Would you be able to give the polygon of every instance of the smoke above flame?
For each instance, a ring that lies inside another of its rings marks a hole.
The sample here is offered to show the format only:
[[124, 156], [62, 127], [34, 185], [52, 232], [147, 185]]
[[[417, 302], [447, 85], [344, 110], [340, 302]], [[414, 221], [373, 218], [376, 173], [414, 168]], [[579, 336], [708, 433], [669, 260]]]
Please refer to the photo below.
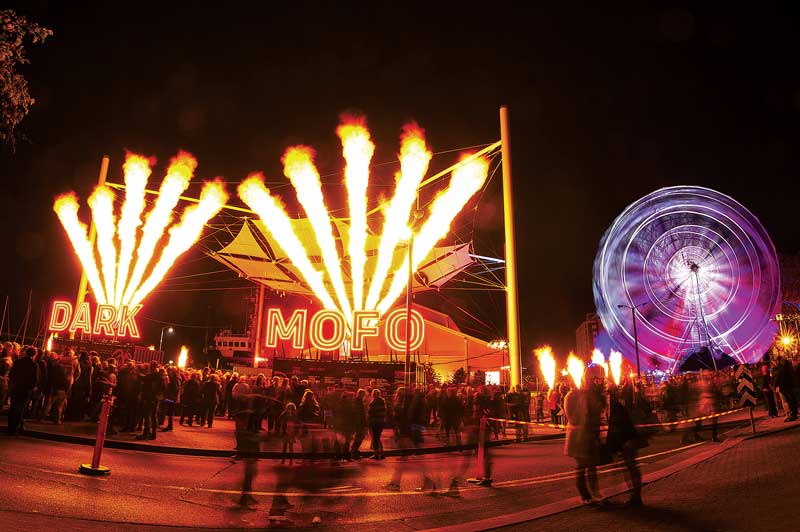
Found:
[[[352, 294], [348, 294], [345, 288], [342, 263], [332, 231], [332, 221], [323, 196], [319, 173], [314, 163], [312, 149], [305, 146], [290, 147], [283, 156], [284, 173], [290, 180], [311, 225], [322, 256], [322, 270], [318, 270], [309, 258], [309, 250], [304, 247], [284, 209], [281, 201], [264, 186], [264, 178], [259, 174], [252, 174], [238, 189], [239, 196], [261, 219], [264, 225], [303, 276], [311, 289], [326, 308], [338, 309], [350, 318], [352, 310], [378, 310], [384, 313], [393, 305], [407, 285], [409, 261], [415, 271], [440, 240], [449, 232], [452, 221], [475, 193], [479, 191], [487, 178], [489, 162], [483, 157], [467, 157], [454, 168], [449, 185], [432, 202], [422, 227], [416, 233], [409, 225], [419, 186], [424, 178], [432, 155], [426, 144], [423, 130], [415, 122], [403, 128], [399, 158], [400, 172], [396, 175], [395, 192], [385, 206], [374, 269], [367, 272], [366, 241], [369, 230], [367, 222], [367, 201], [370, 172], [369, 167], [375, 148], [363, 118], [345, 118], [337, 129], [346, 163], [344, 177], [350, 213], [349, 241], [346, 252], [349, 256]], [[400, 265], [392, 269], [399, 246], [413, 238], [413, 253], [406, 252]]]
[[123, 168], [125, 186], [125, 197], [119, 218], [114, 213], [114, 194], [108, 186], [98, 186], [88, 200], [93, 222], [97, 231], [96, 251], [89, 238], [86, 226], [78, 218], [79, 206], [77, 196], [71, 192], [57, 197], [53, 207], [66, 232], [84, 270], [97, 303], [131, 307], [141, 303], [152, 290], [159, 284], [178, 258], [198, 240], [206, 223], [224, 206], [228, 198], [221, 181], [207, 182], [202, 189], [199, 202], [186, 208], [179, 222], [169, 228], [169, 240], [158, 252], [157, 247], [164, 236], [181, 193], [186, 189], [197, 165], [195, 158], [186, 152], [180, 152], [171, 162], [154, 208], [148, 213], [143, 227], [142, 219], [145, 209], [145, 189], [151, 173], [152, 159], [128, 152]]

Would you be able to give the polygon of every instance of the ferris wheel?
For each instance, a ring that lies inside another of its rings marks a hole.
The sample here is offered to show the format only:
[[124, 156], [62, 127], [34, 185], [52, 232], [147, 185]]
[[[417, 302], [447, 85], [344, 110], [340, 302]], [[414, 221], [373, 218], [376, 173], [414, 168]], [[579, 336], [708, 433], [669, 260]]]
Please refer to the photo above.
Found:
[[780, 274], [776, 251], [767, 233], [757, 218], [741, 204], [728, 196], [707, 188], [688, 186], [662, 188], [638, 200], [623, 211], [603, 236], [594, 264], [594, 298], [603, 326], [618, 349], [628, 358], [634, 358], [637, 339], [642, 369], [679, 372], [690, 358], [705, 360], [714, 367], [759, 360], [770, 347], [776, 330], [773, 318], [781, 309]]

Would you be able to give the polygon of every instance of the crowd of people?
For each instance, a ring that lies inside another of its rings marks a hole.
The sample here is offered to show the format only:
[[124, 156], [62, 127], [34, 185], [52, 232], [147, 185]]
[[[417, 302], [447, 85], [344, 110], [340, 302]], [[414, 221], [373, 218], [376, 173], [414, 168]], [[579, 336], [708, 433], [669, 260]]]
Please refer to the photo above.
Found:
[[[568, 397], [576, 389], [566, 376], [551, 389], [535, 386], [536, 390], [518, 387], [506, 390], [499, 386], [455, 384], [412, 385], [389, 390], [370, 385], [355, 390], [338, 384], [321, 389], [298, 377], [247, 375], [209, 368], [196, 369], [133, 361], [121, 351], [104, 360], [95, 353], [64, 348], [60, 353], [5, 342], [0, 360], [0, 409], [10, 400], [8, 431], [14, 435], [22, 430], [25, 417], [59, 424], [65, 421], [98, 421], [104, 399], [113, 398], [107, 433], [136, 433], [136, 439], [154, 440], [159, 432], [175, 430], [174, 420], [177, 416], [179, 425], [213, 428], [216, 417], [235, 420], [238, 447], [242, 450], [259, 450], [249, 433], [282, 439], [282, 450], [309, 453], [326, 452], [344, 460], [362, 458], [366, 446], [371, 457], [377, 460], [384, 458], [383, 435], [388, 430], [401, 446], [420, 446], [428, 430], [444, 444], [474, 443], [481, 418], [486, 418], [487, 437], [498, 439], [510, 427], [519, 441], [527, 437], [530, 421], [568, 427], [570, 420]], [[603, 412], [609, 417], [615, 405], [622, 405], [630, 418], [639, 423], [666, 423], [735, 408], [739, 398], [732, 368], [671, 376], [660, 383], [628, 377], [607, 398]], [[756, 385], [770, 416], [777, 416], [779, 407], [786, 412], [786, 421], [796, 420], [800, 381], [800, 370], [790, 359], [778, 358], [755, 366]], [[699, 440], [699, 422], [683, 437]], [[712, 419], [712, 439], [717, 439], [716, 418]]]

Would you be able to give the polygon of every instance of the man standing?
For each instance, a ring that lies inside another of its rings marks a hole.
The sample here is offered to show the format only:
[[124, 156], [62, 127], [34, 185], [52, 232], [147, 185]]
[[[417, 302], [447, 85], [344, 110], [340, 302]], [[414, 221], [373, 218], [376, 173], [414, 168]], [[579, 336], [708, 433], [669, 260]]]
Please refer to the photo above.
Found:
[[797, 420], [798, 416], [798, 403], [794, 388], [794, 370], [790, 359], [779, 357], [778, 362], [775, 380], [775, 386], [782, 396], [786, 407], [787, 415], [784, 422], [791, 422]]
[[33, 390], [36, 386], [38, 377], [38, 367], [36, 363], [33, 359], [36, 355], [37, 351], [35, 347], [29, 347], [24, 351], [24, 356], [15, 362], [9, 371], [9, 392], [11, 403], [9, 414], [8, 433], [14, 435], [18, 434], [23, 428], [23, 423], [24, 411]]

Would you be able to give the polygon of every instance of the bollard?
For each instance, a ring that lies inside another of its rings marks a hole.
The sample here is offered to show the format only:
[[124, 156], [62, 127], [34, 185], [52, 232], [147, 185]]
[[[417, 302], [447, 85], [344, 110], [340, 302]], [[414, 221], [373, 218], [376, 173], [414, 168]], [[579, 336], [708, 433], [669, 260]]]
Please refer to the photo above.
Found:
[[100, 461], [106, 434], [110, 411], [113, 401], [113, 397], [108, 396], [104, 396], [102, 402], [100, 415], [98, 423], [98, 430], [91, 464], [81, 464], [79, 469], [81, 473], [88, 475], [97, 476], [106, 475], [110, 474], [110, 468], [100, 465]]
[[467, 479], [467, 482], [472, 483], [480, 483], [484, 478], [485, 443], [486, 441], [486, 432], [488, 421], [486, 416], [482, 416], [479, 422], [479, 426], [477, 446], [477, 462], [476, 460], [477, 472], [476, 477]]

